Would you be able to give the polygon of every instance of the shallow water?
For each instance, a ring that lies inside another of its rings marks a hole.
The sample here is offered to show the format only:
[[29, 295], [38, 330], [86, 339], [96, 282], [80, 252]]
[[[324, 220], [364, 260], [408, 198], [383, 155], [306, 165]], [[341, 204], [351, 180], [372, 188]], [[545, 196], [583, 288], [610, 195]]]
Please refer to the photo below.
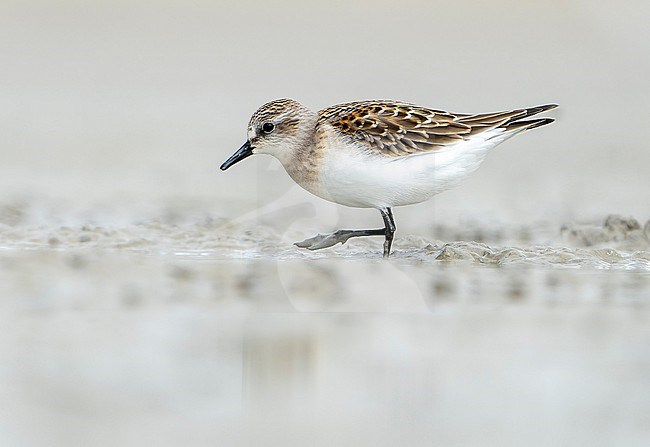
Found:
[[202, 203], [168, 202], [151, 215], [126, 223], [39, 202], [26, 200], [1, 206], [0, 245], [0, 341], [3, 438], [8, 445], [169, 445], [258, 444], [308, 445], [419, 445], [434, 443], [461, 445], [481, 439], [481, 445], [551, 445], [560, 442], [582, 445], [642, 445], [650, 434], [645, 416], [650, 412], [650, 257], [647, 224], [612, 216], [589, 225], [542, 223], [512, 227], [473, 223], [458, 227], [437, 224], [430, 237], [398, 234], [390, 261], [381, 260], [381, 238], [358, 239], [317, 253], [299, 249], [291, 243], [312, 234], [293, 229], [286, 231], [254, 219], [242, 223], [206, 214]]

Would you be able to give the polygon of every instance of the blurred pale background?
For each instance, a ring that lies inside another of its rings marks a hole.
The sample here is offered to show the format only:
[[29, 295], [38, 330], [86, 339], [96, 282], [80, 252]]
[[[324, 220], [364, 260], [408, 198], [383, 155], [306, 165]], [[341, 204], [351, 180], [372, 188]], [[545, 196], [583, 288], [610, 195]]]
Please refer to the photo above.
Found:
[[[217, 171], [218, 165], [243, 142], [247, 120], [261, 103], [280, 97], [292, 97], [315, 109], [345, 101], [370, 98], [394, 98], [458, 112], [484, 112], [551, 102], [560, 103], [556, 124], [513, 140], [494, 151], [476, 175], [459, 188], [438, 197], [430, 203], [398, 210], [400, 230], [417, 231], [436, 214], [447, 220], [463, 216], [490, 216], [502, 221], [548, 219], [599, 219], [609, 212], [647, 218], [650, 197], [648, 104], [650, 100], [650, 30], [646, 25], [647, 2], [635, 1], [611, 3], [582, 1], [328, 2], [215, 2], [201, 1], [33, 2], [4, 0], [0, 6], [0, 154], [1, 197], [14, 197], [28, 193], [82, 203], [145, 201], [178, 197], [192, 198], [219, 215], [232, 216], [278, 198], [293, 185], [275, 161], [257, 156], [225, 174]], [[347, 225], [376, 222], [375, 212], [339, 209]], [[329, 205], [304, 193], [304, 200], [320, 208]]]
[[[562, 224], [600, 222], [610, 213], [634, 216], [643, 224], [650, 216], [650, 114], [650, 34], [648, 1], [278, 1], [0, 1], [0, 329], [0, 446], [355, 445], [650, 446], [650, 253], [639, 226], [598, 229], [599, 247], [570, 246], [559, 236]], [[385, 264], [379, 258], [379, 241], [361, 241], [317, 254], [297, 251], [290, 242], [338, 227], [374, 227], [380, 223], [376, 211], [336, 207], [297, 189], [275, 160], [254, 156], [223, 174], [217, 166], [244, 142], [247, 120], [260, 104], [279, 97], [292, 97], [315, 109], [355, 99], [394, 98], [458, 112], [485, 112], [557, 102], [556, 123], [509, 141], [492, 152], [480, 170], [463, 185], [424, 204], [395, 210], [398, 228], [395, 257]], [[525, 228], [510, 239], [509, 224]]]

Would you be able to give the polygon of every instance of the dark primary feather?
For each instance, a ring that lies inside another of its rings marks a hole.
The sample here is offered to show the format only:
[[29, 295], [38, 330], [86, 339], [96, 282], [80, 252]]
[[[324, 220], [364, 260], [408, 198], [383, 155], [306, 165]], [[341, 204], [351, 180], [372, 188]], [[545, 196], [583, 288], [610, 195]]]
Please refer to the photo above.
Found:
[[365, 141], [368, 149], [390, 156], [402, 156], [425, 151], [437, 151], [495, 128], [502, 128], [506, 131], [522, 130], [548, 124], [553, 119], [519, 121], [523, 119], [556, 107], [554, 104], [510, 111], [482, 114], [454, 114], [439, 110], [430, 109], [407, 103], [385, 100], [374, 100], [347, 103], [333, 106], [319, 112], [319, 124], [329, 123], [342, 134], [359, 141]]

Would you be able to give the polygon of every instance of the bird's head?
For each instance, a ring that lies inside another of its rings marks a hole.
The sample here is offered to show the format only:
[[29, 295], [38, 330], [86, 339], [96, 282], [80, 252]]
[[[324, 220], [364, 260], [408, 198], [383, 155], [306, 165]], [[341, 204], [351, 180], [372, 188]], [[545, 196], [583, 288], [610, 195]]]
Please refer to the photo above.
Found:
[[298, 102], [291, 99], [279, 99], [263, 105], [254, 113], [250, 120], [247, 131], [247, 140], [242, 147], [221, 165], [221, 170], [225, 170], [236, 163], [253, 154], [268, 154], [274, 156], [285, 165], [291, 162], [297, 151], [312, 139], [318, 115]]

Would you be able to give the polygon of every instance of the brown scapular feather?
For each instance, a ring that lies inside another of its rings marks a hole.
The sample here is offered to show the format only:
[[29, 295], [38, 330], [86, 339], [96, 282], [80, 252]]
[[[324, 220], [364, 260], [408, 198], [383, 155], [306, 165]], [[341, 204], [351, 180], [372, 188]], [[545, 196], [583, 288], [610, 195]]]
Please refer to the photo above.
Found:
[[387, 100], [373, 100], [347, 103], [333, 106], [319, 112], [319, 124], [329, 123], [341, 134], [364, 144], [369, 151], [392, 157], [403, 156], [425, 151], [438, 151], [452, 146], [457, 143], [474, 137], [492, 129], [501, 128], [506, 132], [533, 129], [554, 121], [549, 118], [530, 120], [523, 119], [557, 107], [556, 103], [509, 111], [481, 114], [456, 114], [422, 107], [407, 103]]

